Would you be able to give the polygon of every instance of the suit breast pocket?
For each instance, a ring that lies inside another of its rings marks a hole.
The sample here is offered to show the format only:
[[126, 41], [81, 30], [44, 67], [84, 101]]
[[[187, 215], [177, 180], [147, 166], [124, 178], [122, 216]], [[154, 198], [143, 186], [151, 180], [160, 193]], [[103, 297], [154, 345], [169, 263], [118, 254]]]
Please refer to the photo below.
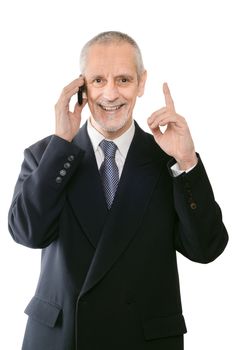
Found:
[[56, 324], [60, 315], [61, 315], [62, 309], [59, 305], [48, 302], [39, 298], [40, 297], [34, 296], [26, 308], [24, 312], [30, 317], [34, 320], [42, 324], [52, 328], [55, 327]]

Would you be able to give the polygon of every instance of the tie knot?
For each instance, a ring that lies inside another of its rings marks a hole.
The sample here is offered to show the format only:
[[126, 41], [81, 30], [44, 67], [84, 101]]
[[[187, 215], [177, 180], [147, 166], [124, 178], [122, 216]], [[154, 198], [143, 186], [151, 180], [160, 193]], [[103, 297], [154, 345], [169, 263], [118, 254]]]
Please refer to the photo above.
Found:
[[104, 139], [104, 140], [101, 141], [99, 145], [101, 148], [103, 152], [105, 157], [108, 158], [114, 158], [115, 156], [115, 152], [116, 154], [117, 147], [115, 143], [111, 141], [108, 141]]

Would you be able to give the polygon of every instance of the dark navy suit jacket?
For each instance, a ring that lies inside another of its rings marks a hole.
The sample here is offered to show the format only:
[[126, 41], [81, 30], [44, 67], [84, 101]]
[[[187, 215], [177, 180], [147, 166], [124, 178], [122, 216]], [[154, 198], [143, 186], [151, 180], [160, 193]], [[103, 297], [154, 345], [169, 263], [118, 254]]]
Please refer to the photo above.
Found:
[[136, 123], [135, 135], [129, 150], [113, 205], [109, 212], [107, 209], [100, 177], [91, 143], [85, 126], [81, 128], [71, 144], [56, 136], [45, 138], [27, 149], [9, 213], [9, 226], [11, 234], [16, 242], [32, 248], [42, 248], [41, 272], [35, 294], [25, 311], [29, 317], [23, 344], [23, 350], [179, 350], [183, 349], [183, 334], [187, 331], [182, 313], [176, 257], [176, 250], [195, 262], [206, 263], [213, 261], [225, 248], [228, 238], [226, 230], [222, 222], [221, 211], [215, 200], [208, 178], [200, 158], [197, 165], [190, 173], [173, 178], [167, 166], [173, 161], [157, 146], [152, 135], [143, 132]]

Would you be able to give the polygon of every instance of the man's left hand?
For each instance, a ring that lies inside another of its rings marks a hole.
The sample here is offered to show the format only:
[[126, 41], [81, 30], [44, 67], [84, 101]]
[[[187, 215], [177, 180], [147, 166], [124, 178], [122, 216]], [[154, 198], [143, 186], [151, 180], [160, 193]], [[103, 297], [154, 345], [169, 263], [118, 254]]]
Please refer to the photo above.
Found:
[[[194, 145], [189, 128], [185, 119], [181, 116], [176, 113], [174, 103], [167, 83], [163, 83], [163, 90], [165, 101], [166, 106], [155, 112], [151, 116], [148, 120], [148, 124], [153, 134], [155, 140], [164, 152], [173, 157], [177, 162], [181, 170], [186, 170], [192, 167], [197, 164], [197, 157], [195, 151]], [[166, 127], [164, 132], [161, 131], [160, 127]]]

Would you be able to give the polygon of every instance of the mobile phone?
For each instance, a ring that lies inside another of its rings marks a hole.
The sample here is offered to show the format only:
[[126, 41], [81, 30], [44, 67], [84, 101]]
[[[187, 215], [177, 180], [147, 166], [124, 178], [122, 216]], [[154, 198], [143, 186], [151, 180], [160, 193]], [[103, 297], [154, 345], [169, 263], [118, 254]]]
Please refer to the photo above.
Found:
[[78, 104], [81, 105], [82, 105], [83, 101], [83, 93], [85, 90], [85, 85], [81, 85], [83, 86], [79, 87], [79, 89], [77, 93]]

